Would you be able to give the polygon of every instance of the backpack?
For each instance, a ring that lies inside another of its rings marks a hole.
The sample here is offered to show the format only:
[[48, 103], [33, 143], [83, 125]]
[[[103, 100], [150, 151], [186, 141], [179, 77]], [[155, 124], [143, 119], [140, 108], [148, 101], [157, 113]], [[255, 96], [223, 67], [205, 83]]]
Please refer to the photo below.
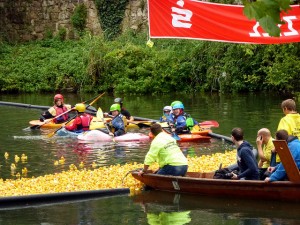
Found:
[[213, 178], [214, 179], [232, 179], [230, 178], [234, 175], [232, 175], [230, 170], [227, 168], [221, 168], [223, 169], [216, 170], [214, 175]]

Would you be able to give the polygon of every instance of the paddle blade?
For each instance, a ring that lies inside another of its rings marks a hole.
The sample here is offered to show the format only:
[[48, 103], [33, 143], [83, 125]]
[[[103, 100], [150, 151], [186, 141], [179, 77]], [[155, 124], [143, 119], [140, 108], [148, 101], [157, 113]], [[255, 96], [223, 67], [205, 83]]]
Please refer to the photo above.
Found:
[[174, 132], [172, 132], [172, 136], [176, 141], [180, 141], [182, 139]]
[[202, 126], [208, 126], [215, 127], [219, 127], [219, 123], [216, 121], [212, 120], [210, 121], [206, 121], [199, 123], [201, 127]]
[[99, 107], [97, 111], [96, 116], [99, 120], [103, 120], [104, 118], [102, 109]]
[[47, 137], [50, 138], [54, 136], [56, 134], [57, 130], [56, 130], [52, 132], [48, 134], [47, 133]]

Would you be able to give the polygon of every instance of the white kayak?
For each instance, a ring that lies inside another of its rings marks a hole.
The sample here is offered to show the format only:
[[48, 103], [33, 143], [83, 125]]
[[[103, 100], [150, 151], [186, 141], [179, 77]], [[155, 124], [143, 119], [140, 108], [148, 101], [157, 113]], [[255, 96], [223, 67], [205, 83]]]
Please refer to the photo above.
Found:
[[[78, 135], [77, 137], [79, 140], [86, 141], [95, 141], [104, 142], [113, 141], [113, 137], [99, 130], [90, 130], [92, 131], [87, 131]], [[150, 137], [147, 135], [139, 133], [127, 133], [125, 134], [120, 136], [114, 137], [114, 141], [119, 142], [145, 142], [150, 140]]]

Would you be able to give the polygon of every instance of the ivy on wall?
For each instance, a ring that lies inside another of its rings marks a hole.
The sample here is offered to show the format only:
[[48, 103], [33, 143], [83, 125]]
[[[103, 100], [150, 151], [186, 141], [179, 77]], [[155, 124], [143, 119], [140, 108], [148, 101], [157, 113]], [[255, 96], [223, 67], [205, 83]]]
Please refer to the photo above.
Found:
[[110, 40], [113, 39], [118, 36], [121, 32], [121, 23], [123, 20], [126, 7], [129, 1], [130, 0], [95, 0], [97, 8], [99, 12], [100, 18], [100, 22], [106, 38]]
[[71, 21], [73, 26], [75, 30], [79, 32], [79, 34], [82, 34], [84, 30], [86, 25], [87, 13], [87, 9], [85, 5], [84, 4], [81, 4], [77, 5], [72, 16], [71, 17]]

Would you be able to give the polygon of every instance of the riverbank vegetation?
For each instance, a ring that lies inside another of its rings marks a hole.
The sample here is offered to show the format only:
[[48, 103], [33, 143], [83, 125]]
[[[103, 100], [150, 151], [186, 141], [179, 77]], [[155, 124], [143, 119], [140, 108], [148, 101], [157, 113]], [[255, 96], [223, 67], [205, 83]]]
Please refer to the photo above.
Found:
[[15, 45], [10, 45], [6, 43], [0, 43], [0, 88], [1, 92], [17, 93], [22, 92], [51, 92], [55, 91], [86, 92], [98, 92], [103, 91], [133, 94], [180, 92], [216, 91], [225, 92], [274, 91], [294, 92], [300, 88], [299, 76], [300, 72], [300, 47], [299, 43], [276, 45], [249, 45], [187, 40], [153, 39], [154, 44], [152, 48], [146, 46], [147, 36], [144, 32], [139, 34], [127, 32], [117, 38], [109, 41], [101, 37], [94, 37], [88, 34], [84, 35], [78, 40], [64, 40], [60, 37], [50, 37], [45, 40]]

